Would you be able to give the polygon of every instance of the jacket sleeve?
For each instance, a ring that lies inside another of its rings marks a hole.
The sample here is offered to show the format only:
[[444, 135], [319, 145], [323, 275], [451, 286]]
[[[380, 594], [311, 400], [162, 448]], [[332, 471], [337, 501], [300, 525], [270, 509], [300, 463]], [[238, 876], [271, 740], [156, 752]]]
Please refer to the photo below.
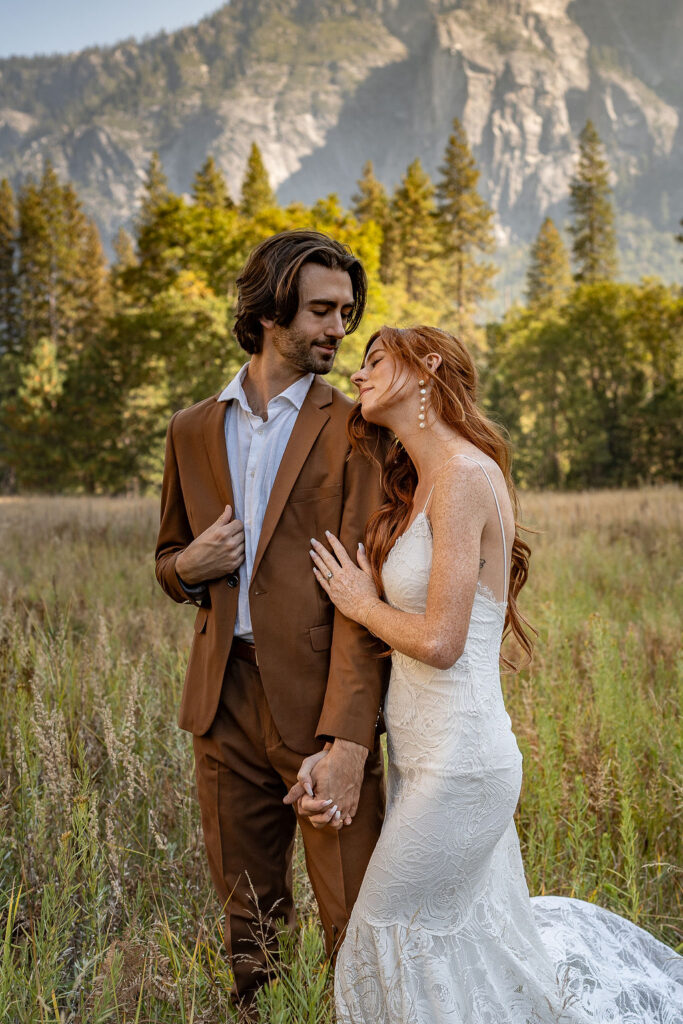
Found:
[[[380, 656], [387, 648], [363, 627], [335, 610], [329, 674], [324, 702], [316, 733], [319, 738], [339, 738], [353, 741], [373, 750], [380, 707], [390, 668], [390, 658]], [[382, 494], [379, 469], [357, 453], [352, 453], [346, 465], [340, 540], [354, 560], [359, 541], [363, 540], [366, 524], [371, 514], [382, 502]]]
[[170, 421], [167, 433], [165, 461], [162, 487], [160, 525], [155, 554], [155, 570], [157, 579], [163, 590], [175, 601], [181, 603], [192, 603], [198, 606], [205, 606], [208, 602], [208, 587], [186, 587], [177, 575], [175, 564], [178, 556], [191, 542], [194, 538], [187, 516], [180, 480], [173, 435], [177, 412]]

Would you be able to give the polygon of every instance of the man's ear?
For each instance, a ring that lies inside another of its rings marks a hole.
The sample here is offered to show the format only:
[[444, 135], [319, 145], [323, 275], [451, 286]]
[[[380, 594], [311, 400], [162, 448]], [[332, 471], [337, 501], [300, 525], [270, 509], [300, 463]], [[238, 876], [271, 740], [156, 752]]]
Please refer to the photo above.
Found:
[[275, 325], [275, 319], [269, 319], [262, 317], [259, 319], [259, 323], [265, 328], [269, 330], [273, 329]]

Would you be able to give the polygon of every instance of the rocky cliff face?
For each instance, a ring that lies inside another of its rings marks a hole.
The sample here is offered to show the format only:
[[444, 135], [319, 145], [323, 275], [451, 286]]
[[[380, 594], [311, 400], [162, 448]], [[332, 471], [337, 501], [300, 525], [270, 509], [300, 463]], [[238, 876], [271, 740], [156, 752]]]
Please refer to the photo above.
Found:
[[348, 200], [365, 159], [372, 159], [380, 178], [392, 186], [415, 155], [435, 174], [454, 115], [463, 120], [482, 172], [482, 189], [497, 210], [500, 241], [531, 238], [545, 213], [562, 216], [575, 159], [576, 137], [587, 117], [592, 117], [607, 147], [620, 206], [662, 231], [672, 232], [683, 208], [682, 129], [683, 4], [674, 0], [560, 0], [235, 0], [195, 26], [137, 44], [133, 41], [64, 57], [0, 60], [0, 172], [17, 184], [26, 174], [37, 173], [47, 155], [65, 178], [72, 179], [108, 238], [133, 216], [151, 150], [159, 149], [172, 187], [182, 193], [209, 151], [216, 157], [236, 195], [250, 144], [258, 142], [281, 199], [310, 201], [333, 190]]

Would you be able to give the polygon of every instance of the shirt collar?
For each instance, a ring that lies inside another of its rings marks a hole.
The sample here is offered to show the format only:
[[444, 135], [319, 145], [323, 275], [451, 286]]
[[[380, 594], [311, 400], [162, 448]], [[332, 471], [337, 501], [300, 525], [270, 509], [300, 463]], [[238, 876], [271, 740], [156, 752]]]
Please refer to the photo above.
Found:
[[[236, 399], [244, 410], [251, 414], [251, 410], [244, 391], [243, 384], [249, 364], [247, 361], [218, 397], [218, 401], [229, 401]], [[308, 373], [297, 380], [284, 391], [271, 399], [270, 404], [278, 399], [285, 399], [300, 410], [315, 376], [315, 373]]]

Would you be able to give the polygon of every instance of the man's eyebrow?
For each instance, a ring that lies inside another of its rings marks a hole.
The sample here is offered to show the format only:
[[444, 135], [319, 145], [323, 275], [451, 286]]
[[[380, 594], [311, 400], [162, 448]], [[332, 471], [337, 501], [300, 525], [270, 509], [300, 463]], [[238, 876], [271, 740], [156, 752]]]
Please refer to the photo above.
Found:
[[[307, 301], [307, 305], [324, 305], [335, 309], [339, 304], [336, 300], [323, 298], [313, 298]], [[352, 307], [354, 303], [352, 299], [341, 304], [342, 308], [347, 307]]]

